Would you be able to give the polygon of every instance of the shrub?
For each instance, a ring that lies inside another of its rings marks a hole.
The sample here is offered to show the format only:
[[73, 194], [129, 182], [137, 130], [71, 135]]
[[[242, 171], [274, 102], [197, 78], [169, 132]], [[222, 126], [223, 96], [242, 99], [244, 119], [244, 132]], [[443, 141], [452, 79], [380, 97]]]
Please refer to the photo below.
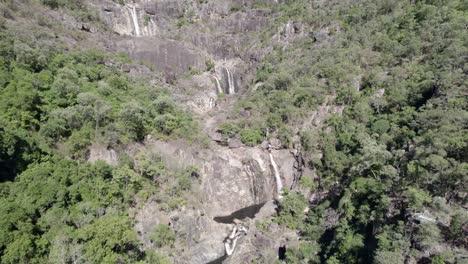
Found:
[[178, 20], [176, 24], [176, 27], [179, 28], [183, 27], [185, 25], [191, 24], [190, 20], [189, 20], [186, 18], [182, 18]]
[[380, 119], [373, 123], [371, 129], [374, 133], [383, 134], [387, 132], [390, 128], [390, 124], [387, 120], [383, 119]]
[[240, 128], [235, 124], [229, 122], [225, 122], [220, 125], [219, 126], [218, 131], [222, 134], [224, 138], [231, 138], [235, 136], [240, 130]]
[[241, 140], [243, 143], [249, 146], [254, 146], [261, 143], [264, 138], [261, 131], [253, 129], [245, 128], [247, 129], [243, 129], [240, 134]]
[[206, 70], [206, 71], [210, 72], [214, 69], [215, 65], [215, 63], [211, 60], [207, 60], [206, 62], [205, 60]]
[[289, 228], [294, 229], [298, 228], [301, 224], [304, 217], [304, 209], [308, 206], [307, 200], [302, 194], [295, 192], [289, 192], [291, 193], [286, 193], [283, 199], [280, 203], [280, 210], [276, 219], [275, 219], [278, 224], [284, 225]]
[[153, 231], [150, 236], [151, 241], [153, 242], [155, 246], [159, 248], [165, 246], [167, 246], [172, 247], [175, 241], [175, 233], [171, 230], [169, 226], [164, 224], [158, 224], [160, 225], [156, 225]]

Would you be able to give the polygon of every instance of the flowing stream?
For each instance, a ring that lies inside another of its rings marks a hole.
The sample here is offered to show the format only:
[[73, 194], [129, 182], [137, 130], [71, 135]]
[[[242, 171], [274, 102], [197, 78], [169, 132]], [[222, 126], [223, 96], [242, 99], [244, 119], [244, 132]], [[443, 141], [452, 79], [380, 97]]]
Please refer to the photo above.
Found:
[[275, 161], [271, 152], [269, 153], [270, 159], [270, 161], [273, 167], [275, 175], [276, 185], [277, 189], [278, 199], [281, 199], [282, 197], [282, 190], [283, 186], [281, 180], [279, 170], [277, 165]]
[[131, 14], [134, 26], [136, 36], [140, 36], [140, 29], [139, 27], [137, 14], [136, 7], [137, 6], [133, 5], [131, 7]]
[[227, 67], [226, 69], [228, 77], [228, 94], [235, 94], [235, 85], [233, 75], [229, 69]]
[[216, 76], [214, 76], [215, 80], [216, 80], [216, 84], [218, 92], [218, 94], [222, 94], [223, 92], [220, 82], [219, 78]]

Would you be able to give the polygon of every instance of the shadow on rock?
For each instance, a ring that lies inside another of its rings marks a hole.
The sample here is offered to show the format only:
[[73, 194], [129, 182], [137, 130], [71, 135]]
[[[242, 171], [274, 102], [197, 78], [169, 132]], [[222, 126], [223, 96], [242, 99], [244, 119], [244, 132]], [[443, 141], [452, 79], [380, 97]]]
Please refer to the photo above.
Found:
[[246, 207], [234, 212], [229, 215], [225, 216], [218, 216], [213, 218], [216, 222], [225, 224], [229, 224], [234, 223], [234, 219], [242, 220], [246, 218], [251, 218], [252, 220], [255, 216], [266, 203], [267, 202], [263, 202], [263, 203], [256, 204]]

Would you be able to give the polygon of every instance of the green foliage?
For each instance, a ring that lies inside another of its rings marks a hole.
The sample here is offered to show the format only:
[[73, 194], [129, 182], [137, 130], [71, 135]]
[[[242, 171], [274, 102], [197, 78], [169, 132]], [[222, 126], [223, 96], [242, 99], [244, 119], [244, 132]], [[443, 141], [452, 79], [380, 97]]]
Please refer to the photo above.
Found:
[[391, 263], [398, 264], [404, 264], [405, 257], [401, 252], [387, 251], [378, 251], [376, 254], [374, 261], [378, 264], [393, 264]]
[[449, 238], [455, 243], [463, 243], [463, 240], [465, 236], [463, 229], [463, 227], [467, 225], [468, 223], [468, 217], [466, 213], [461, 213], [459, 212], [452, 217], [451, 222], [449, 228]]
[[225, 122], [221, 124], [220, 124], [218, 128], [218, 130], [222, 135], [225, 139], [231, 138], [238, 134], [240, 130], [240, 129], [237, 125], [230, 122]]
[[[0, 212], [0, 254], [2, 263], [137, 263], [144, 261], [151, 263], [169, 263], [164, 257], [150, 252], [146, 255], [141, 249], [127, 209], [155, 194], [155, 183], [166, 186], [160, 192], [168, 197], [165, 201], [175, 208], [185, 203], [184, 194], [190, 189], [198, 174], [197, 168], [184, 168], [170, 173], [162, 160], [138, 159], [134, 162], [132, 158], [121, 156], [121, 167], [112, 167], [102, 162], [97, 162], [93, 165], [85, 162], [90, 144], [96, 142], [116, 148], [123, 143], [143, 139], [149, 132], [158, 137], [185, 137], [190, 140], [198, 140], [197, 123], [170, 99], [162, 88], [150, 86], [145, 79], [135, 79], [113, 66], [104, 65], [105, 61], [123, 60], [98, 51], [69, 52], [45, 34], [32, 30], [26, 39], [12, 28], [2, 26], [0, 30]], [[48, 5], [68, 11], [84, 12], [81, 1], [44, 1]]]
[[155, 251], [148, 251], [146, 257], [146, 263], [151, 264], [171, 264], [171, 261], [163, 255], [162, 254]]
[[103, 216], [95, 221], [92, 225], [87, 226], [78, 232], [78, 238], [84, 242], [85, 259], [93, 263], [115, 263], [119, 261], [128, 262], [138, 258], [138, 241], [132, 225], [130, 219], [126, 217], [114, 216]]
[[284, 225], [291, 229], [296, 229], [300, 227], [304, 218], [304, 211], [308, 205], [306, 198], [302, 194], [295, 192], [290, 192], [285, 194], [283, 198], [280, 202], [280, 209], [275, 221], [280, 224]]
[[320, 246], [315, 242], [302, 242], [297, 246], [292, 248], [288, 248], [286, 252], [286, 262], [289, 263], [320, 263], [320, 259], [318, 255], [320, 251]]
[[180, 28], [186, 25], [188, 25], [192, 23], [193, 22], [186, 18], [181, 18], [177, 21], [176, 26], [178, 28]]
[[172, 247], [175, 241], [175, 234], [170, 228], [168, 225], [160, 224], [155, 226], [151, 234], [150, 233], [150, 238], [153, 244], [158, 248], [166, 246], [168, 247]]
[[431, 264], [445, 264], [445, 262], [441, 256], [437, 255], [431, 258]]
[[245, 128], [240, 131], [240, 138], [243, 143], [249, 146], [254, 146], [261, 143], [263, 141], [264, 137], [261, 131], [260, 130]]
[[96, 51], [65, 53], [55, 50], [43, 51], [37, 43], [17, 40], [13, 50], [9, 50], [10, 40], [2, 37], [1, 46], [5, 55], [1, 62], [9, 67], [1, 67], [0, 73], [7, 76], [0, 90], [1, 97], [0, 120], [4, 127], [16, 127], [30, 131], [35, 135], [39, 130], [39, 135], [33, 137], [38, 142], [47, 144], [51, 147], [64, 144], [68, 155], [74, 158], [83, 158], [86, 154], [86, 150], [93, 139], [112, 145], [131, 140], [141, 140], [149, 133], [161, 134], [160, 136], [186, 137], [192, 140], [197, 140], [197, 124], [190, 116], [175, 105], [162, 89], [149, 87], [145, 80], [140, 81], [131, 79], [123, 72], [112, 66], [105, 66], [104, 61], [111, 58], [106, 54]]
[[303, 175], [300, 180], [299, 183], [302, 187], [309, 188], [312, 190], [315, 190], [317, 186], [316, 185], [316, 184], [311, 178], [306, 175]]
[[16, 182], [10, 186], [7, 192], [3, 192], [0, 198], [1, 202], [0, 212], [3, 216], [1, 221], [0, 234], [12, 234], [3, 236], [0, 240], [0, 248], [6, 257], [2, 260], [8, 263], [42, 263], [49, 253], [57, 259], [53, 262], [70, 261], [75, 258], [82, 258], [86, 261], [93, 263], [114, 263], [118, 261], [131, 262], [141, 259], [142, 254], [138, 248], [138, 243], [132, 221], [125, 215], [124, 211], [133, 201], [135, 192], [152, 184], [127, 167], [113, 168], [102, 162], [98, 162], [94, 165], [86, 164], [50, 156], [50, 161], [34, 164], [16, 178]]
[[[418, 258], [429, 251], [437, 262], [441, 247], [466, 252], [461, 246], [460, 227], [467, 221], [457, 213], [464, 202], [467, 176], [467, 102], [464, 98], [467, 90], [465, 63], [463, 59], [468, 51], [464, 28], [467, 12], [464, 4], [459, 0], [402, 2], [389, 1], [339, 2], [314, 2], [301, 0], [283, 2], [270, 8], [279, 16], [267, 31], [263, 44], [272, 50], [258, 65], [255, 85], [239, 103], [237, 108], [249, 110], [251, 116], [247, 119], [239, 118], [242, 127], [262, 131], [289, 131], [290, 137], [299, 130], [302, 149], [307, 166], [316, 172], [317, 192], [330, 194], [328, 198], [318, 201], [318, 208], [311, 210], [305, 218], [292, 224], [306, 241], [320, 241], [320, 257], [328, 263], [402, 263], [413, 257]], [[270, 37], [292, 20], [310, 33], [308, 37], [296, 35], [277, 46], [271, 46]], [[447, 220], [452, 217], [453, 230], [449, 232], [437, 225], [420, 224], [415, 226], [411, 216], [428, 210]], [[291, 254], [291, 262], [308, 262], [299, 254]], [[437, 196], [445, 202], [443, 208], [431, 203]], [[342, 114], [330, 114], [339, 107], [344, 109]], [[452, 263], [454, 259], [444, 257], [444, 261]], [[320, 207], [327, 204], [330, 208], [326, 211]]]
[[411, 187], [407, 190], [406, 195], [408, 198], [408, 206], [412, 209], [417, 209], [422, 208], [423, 204], [431, 201], [431, 196], [426, 192], [413, 187]]
[[211, 72], [213, 71], [215, 67], [215, 63], [211, 60], [206, 60], [205, 63], [206, 67], [206, 71]]
[[150, 21], [151, 21], [151, 17], [149, 15], [145, 15], [144, 18], [144, 26], [148, 26]]
[[386, 120], [380, 119], [382, 120], [378, 120], [372, 124], [372, 126], [371, 130], [376, 133], [381, 134], [383, 134], [387, 132], [390, 128], [390, 123]]

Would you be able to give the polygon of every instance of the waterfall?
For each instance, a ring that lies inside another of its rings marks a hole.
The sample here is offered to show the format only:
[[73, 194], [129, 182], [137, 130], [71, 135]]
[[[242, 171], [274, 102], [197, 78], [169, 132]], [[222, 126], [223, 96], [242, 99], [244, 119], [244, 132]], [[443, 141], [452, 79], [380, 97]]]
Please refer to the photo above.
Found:
[[209, 109], [211, 109], [215, 107], [216, 106], [215, 101], [214, 99], [210, 97], [209, 100]]
[[216, 80], [216, 84], [218, 92], [218, 94], [222, 94], [223, 92], [220, 82], [219, 78], [216, 76], [214, 76], [215, 80]]
[[274, 160], [272, 153], [270, 151], [269, 155], [270, 157], [270, 161], [272, 165], [274, 170], [276, 183], [278, 196], [278, 199], [281, 199], [282, 197], [282, 188], [283, 188], [282, 184], [278, 167], [275, 161]]
[[247, 234], [247, 230], [241, 225], [237, 226], [234, 226], [232, 231], [228, 238], [226, 238], [226, 240], [224, 244], [225, 246], [226, 255], [230, 256], [231, 255], [232, 255], [235, 249], [237, 244], [237, 240], [239, 239], [242, 234]]
[[[237, 227], [235, 226], [232, 231], [231, 235], [227, 238], [230, 239], [225, 242], [225, 247], [226, 253], [228, 256], [232, 255], [233, 252], [236, 246], [237, 241], [237, 237], [235, 236], [237, 231]], [[231, 242], [232, 242], [232, 244], [228, 243]]]
[[140, 29], [139, 27], [137, 14], [136, 7], [137, 6], [133, 5], [131, 7], [131, 14], [134, 26], [136, 36], [140, 36]]
[[233, 75], [229, 69], [227, 67], [226, 69], [228, 77], [228, 94], [235, 94], [235, 85]]

